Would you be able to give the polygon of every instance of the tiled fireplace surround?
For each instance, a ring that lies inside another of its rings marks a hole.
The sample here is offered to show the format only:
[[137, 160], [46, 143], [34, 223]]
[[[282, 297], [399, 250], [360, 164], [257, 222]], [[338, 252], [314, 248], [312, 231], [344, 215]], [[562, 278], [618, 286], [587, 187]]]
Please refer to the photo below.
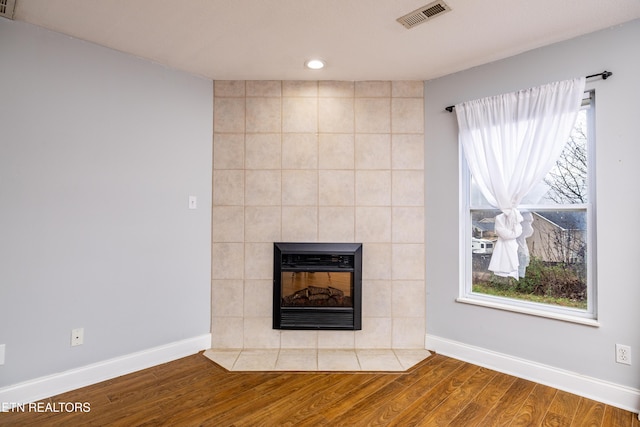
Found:
[[[293, 354], [316, 354], [316, 368], [323, 352], [356, 352], [362, 362], [365, 350], [402, 358], [402, 352], [424, 350], [425, 324], [424, 234], [424, 148], [423, 81], [216, 81], [214, 87], [214, 133], [212, 239], [212, 350], [231, 367], [238, 361], [237, 355], [255, 353], [264, 355]], [[363, 242], [363, 325], [361, 331], [309, 331], [273, 330], [271, 321], [273, 244], [277, 241], [306, 242]]]

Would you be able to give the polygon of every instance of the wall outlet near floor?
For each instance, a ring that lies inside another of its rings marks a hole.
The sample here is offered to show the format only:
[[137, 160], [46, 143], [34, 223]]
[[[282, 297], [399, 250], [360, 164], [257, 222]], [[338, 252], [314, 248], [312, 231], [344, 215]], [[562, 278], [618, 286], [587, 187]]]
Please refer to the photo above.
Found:
[[5, 344], [1, 344], [0, 347], [0, 365], [3, 365], [5, 362], [5, 349], [6, 345]]
[[631, 365], [631, 347], [626, 345], [618, 344], [617, 343], [615, 347], [616, 351], [616, 362], [619, 363], [624, 364]]
[[82, 328], [76, 328], [78, 329], [73, 329], [71, 332], [71, 346], [75, 346], [82, 345], [83, 343], [84, 333], [84, 329]]

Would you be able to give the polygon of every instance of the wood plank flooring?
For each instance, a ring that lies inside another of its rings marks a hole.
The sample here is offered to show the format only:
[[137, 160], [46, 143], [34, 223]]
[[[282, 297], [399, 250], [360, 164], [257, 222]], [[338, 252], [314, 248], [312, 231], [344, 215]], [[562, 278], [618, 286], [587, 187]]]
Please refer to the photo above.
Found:
[[62, 409], [65, 402], [86, 402], [90, 403], [90, 412], [28, 412], [0, 413], [0, 426], [236, 426], [464, 426], [565, 426], [640, 427], [636, 414], [542, 385], [436, 354], [404, 373], [284, 372], [228, 372], [205, 357], [201, 353], [53, 397], [38, 403], [44, 408]]

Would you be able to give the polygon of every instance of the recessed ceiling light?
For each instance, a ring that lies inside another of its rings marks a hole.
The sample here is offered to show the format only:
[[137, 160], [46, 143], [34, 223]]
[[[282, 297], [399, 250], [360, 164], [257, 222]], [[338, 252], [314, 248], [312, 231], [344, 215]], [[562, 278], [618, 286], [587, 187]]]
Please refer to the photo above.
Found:
[[310, 69], [317, 70], [324, 68], [325, 64], [326, 63], [322, 60], [318, 59], [312, 59], [305, 62], [305, 66]]

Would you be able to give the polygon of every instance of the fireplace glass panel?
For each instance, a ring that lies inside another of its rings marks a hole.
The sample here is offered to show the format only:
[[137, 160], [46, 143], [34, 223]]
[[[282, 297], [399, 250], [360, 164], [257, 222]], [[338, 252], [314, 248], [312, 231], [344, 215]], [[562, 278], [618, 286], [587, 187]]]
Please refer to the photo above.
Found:
[[353, 307], [352, 293], [353, 285], [353, 272], [315, 271], [283, 271], [281, 274], [282, 297], [281, 302], [281, 307]]

